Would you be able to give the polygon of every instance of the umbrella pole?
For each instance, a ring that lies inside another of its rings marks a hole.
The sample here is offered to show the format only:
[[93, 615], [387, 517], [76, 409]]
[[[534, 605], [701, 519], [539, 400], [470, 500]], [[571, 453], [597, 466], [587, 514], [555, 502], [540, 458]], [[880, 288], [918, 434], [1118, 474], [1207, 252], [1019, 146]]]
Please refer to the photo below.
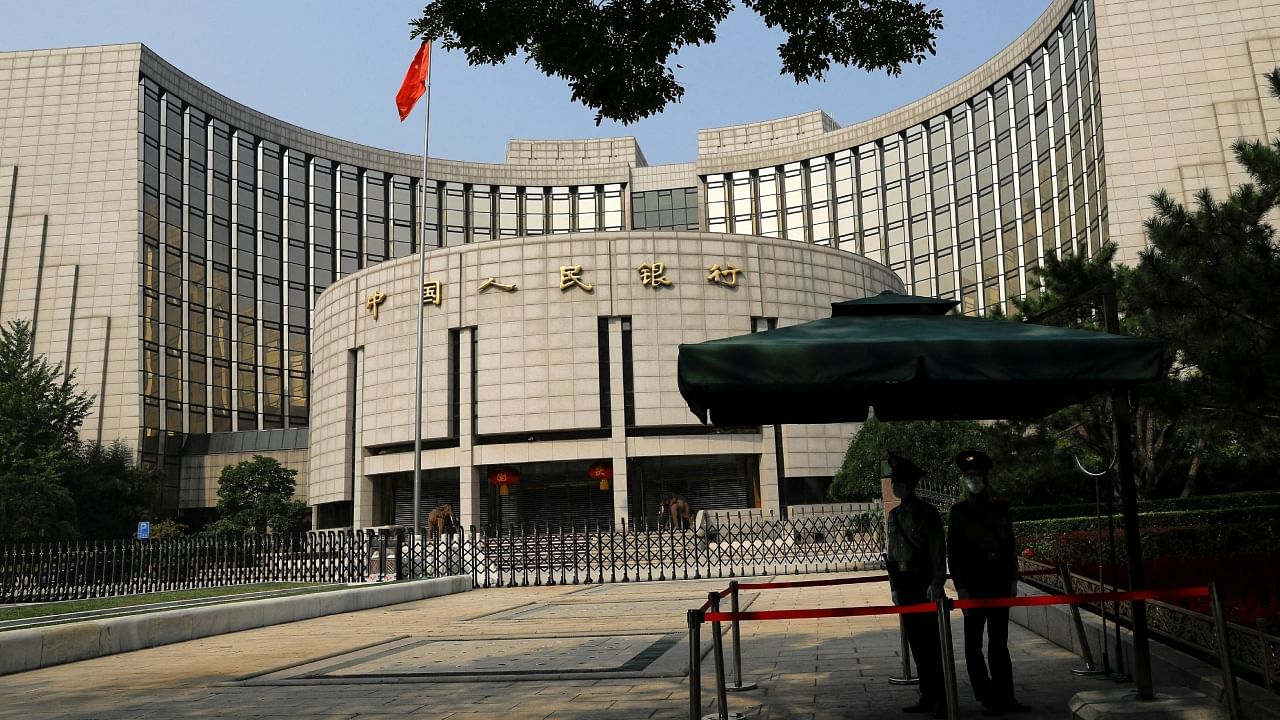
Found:
[[[1132, 454], [1132, 442], [1128, 398], [1126, 392], [1114, 391], [1111, 396], [1117, 459], [1117, 470], [1120, 487], [1126, 551], [1128, 561], [1129, 590], [1137, 590], [1145, 588]], [[1145, 602], [1134, 600], [1131, 604], [1134, 645], [1134, 676], [1139, 698], [1143, 700], [1154, 699], [1152, 685]], [[1117, 299], [1114, 284], [1102, 294], [1105, 326], [1109, 333], [1120, 334]]]

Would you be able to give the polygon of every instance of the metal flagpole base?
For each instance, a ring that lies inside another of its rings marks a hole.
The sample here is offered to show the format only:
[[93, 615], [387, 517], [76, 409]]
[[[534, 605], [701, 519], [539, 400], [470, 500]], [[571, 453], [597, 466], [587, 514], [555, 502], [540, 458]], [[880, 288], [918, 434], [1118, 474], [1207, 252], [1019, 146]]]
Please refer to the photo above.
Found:
[[741, 713], [735, 712], [730, 712], [725, 716], [723, 716], [719, 713], [713, 713], [702, 716], [702, 720], [722, 720], [727, 717], [728, 720], [745, 720], [745, 716]]
[[1094, 677], [1101, 676], [1104, 674], [1103, 670], [1095, 668], [1074, 668], [1070, 671], [1072, 675], [1081, 676], [1085, 676]]
[[726, 685], [726, 691], [731, 692], [743, 692], [757, 689], [758, 685], [753, 682], [736, 685]]
[[889, 677], [888, 680], [889, 684], [894, 685], [915, 685], [919, 684], [919, 678], [915, 677]]

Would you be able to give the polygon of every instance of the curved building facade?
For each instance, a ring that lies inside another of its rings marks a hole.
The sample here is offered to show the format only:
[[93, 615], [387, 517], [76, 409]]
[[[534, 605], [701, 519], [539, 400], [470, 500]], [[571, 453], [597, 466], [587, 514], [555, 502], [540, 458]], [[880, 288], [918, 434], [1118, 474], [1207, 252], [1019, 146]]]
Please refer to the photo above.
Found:
[[[371, 521], [387, 507], [357, 499], [364, 465], [343, 461], [347, 490], [337, 494], [332, 460], [321, 448], [338, 417], [321, 408], [322, 322], [337, 304], [325, 289], [366, 281], [424, 250], [433, 262], [489, 263], [478, 258], [527, 246], [561, 257], [557, 242], [632, 245], [647, 233], [679, 247], [728, 241], [804, 253], [817, 278], [853, 265], [886, 269], [893, 278], [811, 292], [795, 302], [769, 296], [732, 317], [681, 299], [681, 322], [705, 312], [707, 338], [751, 329], [752, 318], [808, 319], [842, 294], [887, 287], [960, 300], [965, 313], [983, 313], [1033, 290], [1034, 269], [1052, 252], [1092, 252], [1107, 239], [1118, 243], [1123, 262], [1137, 259], [1149, 194], [1162, 187], [1185, 199], [1202, 186], [1221, 193], [1244, 177], [1228, 150], [1235, 138], [1265, 136], [1280, 120], [1261, 76], [1279, 61], [1268, 19], [1280, 16], [1280, 0], [1054, 0], [1028, 31], [985, 65], [932, 95], [885, 115], [843, 129], [821, 111], [699, 133], [699, 154], [688, 163], [650, 167], [633, 138], [581, 141], [511, 141], [502, 165], [430, 159], [424, 183], [420, 158], [337, 140], [266, 116], [210, 90], [138, 44], [0, 53], [0, 320], [26, 319], [35, 325], [38, 351], [67, 364], [97, 400], [84, 429], [85, 438], [136, 445], [141, 461], [167, 470], [167, 503], [197, 516], [213, 506], [219, 469], [255, 454], [272, 454], [300, 472], [299, 494], [310, 499], [322, 524]], [[811, 433], [783, 431], [782, 478], [750, 502], [785, 502], [787, 477], [820, 484], [835, 468], [804, 458]], [[487, 342], [505, 326], [458, 311], [447, 315], [456, 338]], [[373, 424], [351, 457], [388, 464]], [[601, 305], [594, 318], [610, 327], [631, 312]], [[489, 462], [472, 458], [448, 466], [475, 472]], [[659, 332], [651, 341], [669, 353], [675, 343]], [[479, 399], [473, 417], [494, 421]], [[564, 429], [545, 410], [546, 432]]]
[[[423, 291], [416, 256], [389, 261], [339, 280], [319, 296], [313, 314], [313, 404], [308, 497], [318, 507], [340, 509], [353, 501], [356, 525], [411, 523], [417, 299], [424, 296], [423, 468], [422, 517], [439, 502], [450, 502], [466, 524], [653, 518], [661, 493], [677, 492], [699, 509], [778, 506], [787, 488], [778, 480], [780, 464], [791, 479], [829, 476], [843, 459], [851, 426], [787, 426], [781, 431], [786, 452], [777, 452], [773, 428], [709, 428], [692, 417], [676, 386], [677, 345], [827, 317], [832, 299], [903, 289], [889, 269], [853, 254], [754, 236], [658, 231], [520, 237], [427, 252]], [[521, 480], [504, 497], [488, 479], [498, 469], [514, 470]], [[587, 474], [595, 462], [612, 468], [612, 480], [602, 486]]]

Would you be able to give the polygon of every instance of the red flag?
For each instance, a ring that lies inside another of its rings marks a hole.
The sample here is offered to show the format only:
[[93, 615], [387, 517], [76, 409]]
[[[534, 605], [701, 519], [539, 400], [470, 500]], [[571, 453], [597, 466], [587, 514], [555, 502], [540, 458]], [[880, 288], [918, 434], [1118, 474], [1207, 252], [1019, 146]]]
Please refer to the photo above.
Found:
[[423, 42], [409, 67], [403, 82], [396, 96], [396, 102], [401, 121], [408, 117], [416, 103], [426, 93], [426, 84], [429, 73], [429, 62], [430, 46], [429, 42]]

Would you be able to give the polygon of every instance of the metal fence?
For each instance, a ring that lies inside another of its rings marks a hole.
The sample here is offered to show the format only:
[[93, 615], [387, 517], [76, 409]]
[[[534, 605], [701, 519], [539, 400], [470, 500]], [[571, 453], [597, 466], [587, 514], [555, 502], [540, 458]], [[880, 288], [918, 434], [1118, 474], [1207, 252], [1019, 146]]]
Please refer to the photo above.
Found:
[[0, 602], [39, 602], [263, 582], [359, 582], [469, 575], [477, 587], [494, 587], [737, 577], [855, 570], [881, 566], [885, 544], [883, 517], [880, 513], [785, 518], [729, 519], [693, 528], [660, 527], [646, 522], [544, 524], [506, 527], [497, 532], [465, 531], [416, 538], [407, 529], [398, 527], [361, 531], [321, 531], [300, 535], [204, 536], [164, 539], [78, 542], [0, 546]]
[[[1212, 616], [1169, 603], [1157, 601], [1146, 601], [1148, 627], [1151, 633], [1174, 645], [1180, 645], [1204, 657], [1213, 657], [1217, 652], [1217, 634]], [[1262, 628], [1250, 628], [1234, 623], [1226, 623], [1229, 644], [1233, 664], [1237, 671], [1245, 671], [1253, 675], [1265, 687], [1274, 692], [1280, 691], [1280, 638], [1264, 632]], [[1071, 577], [1072, 591], [1079, 593], [1093, 593], [1104, 592], [1112, 588], [1096, 579], [1072, 573]], [[1024, 581], [1054, 593], [1065, 593], [1062, 577], [1054, 574], [1024, 578]], [[1117, 611], [1120, 619], [1131, 627], [1132, 613], [1131, 603], [1111, 604], [1105, 608], [1108, 618], [1115, 619]], [[1023, 570], [1043, 569], [1051, 566], [1025, 559], [1019, 559]]]

